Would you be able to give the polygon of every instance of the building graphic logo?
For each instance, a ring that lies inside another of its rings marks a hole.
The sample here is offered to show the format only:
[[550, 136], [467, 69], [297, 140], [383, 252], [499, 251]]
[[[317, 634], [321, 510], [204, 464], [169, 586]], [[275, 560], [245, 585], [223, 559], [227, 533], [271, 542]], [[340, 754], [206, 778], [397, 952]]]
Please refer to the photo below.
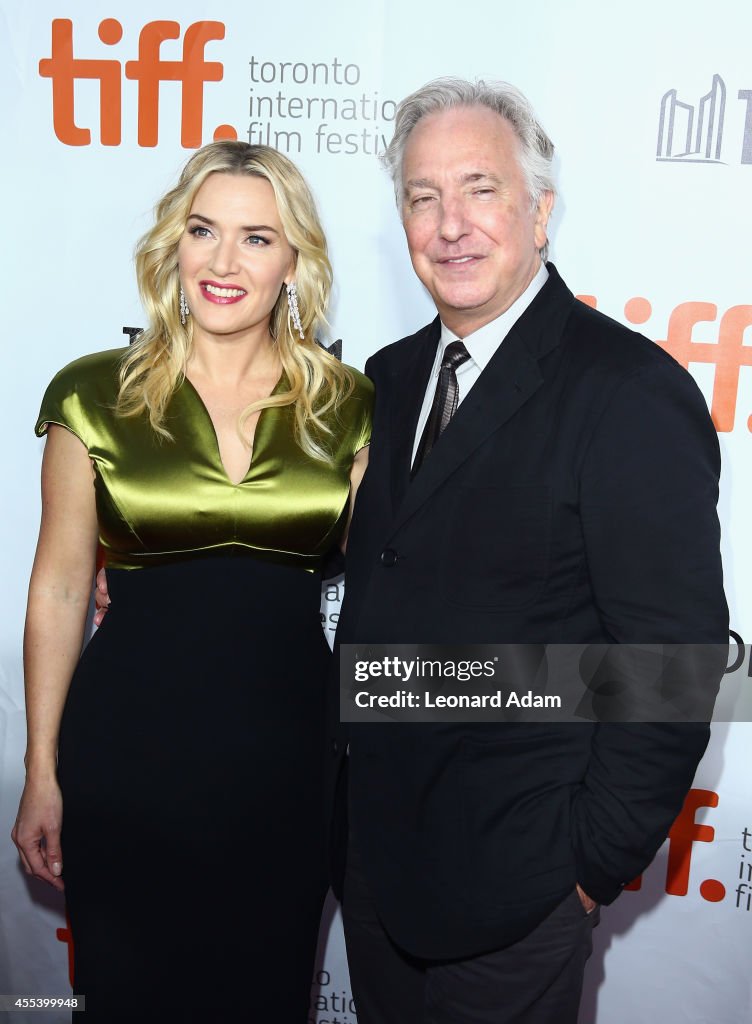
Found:
[[[204, 83], [222, 81], [224, 71], [222, 62], [205, 60], [205, 47], [208, 42], [225, 39], [225, 25], [217, 21], [199, 21], [188, 26], [183, 34], [181, 59], [165, 60], [161, 54], [162, 43], [181, 38], [181, 27], [178, 22], [161, 20], [147, 23], [139, 33], [137, 59], [124, 62], [125, 79], [137, 82], [137, 140], [140, 147], [154, 147], [158, 144], [160, 84], [166, 82], [181, 82], [181, 145], [186, 148], [196, 148], [202, 145]], [[56, 19], [52, 21], [51, 54], [39, 61], [39, 75], [52, 81], [53, 128], [58, 140], [67, 146], [87, 146], [91, 144], [92, 130], [77, 123], [75, 112], [75, 86], [77, 81], [92, 80], [99, 82], [99, 140], [103, 146], [119, 146], [121, 141], [123, 67], [120, 60], [108, 58], [91, 59], [74, 56], [73, 23], [68, 19]], [[123, 38], [123, 26], [115, 18], [104, 18], [97, 27], [100, 42], [110, 48], [117, 46]], [[214, 138], [237, 138], [237, 131], [231, 125], [219, 125], [214, 131]]]
[[721, 163], [721, 152], [726, 101], [726, 86], [720, 75], [714, 74], [709, 92], [700, 98], [696, 105], [679, 100], [675, 88], [667, 91], [661, 99], [656, 159], [660, 161], [701, 163]]

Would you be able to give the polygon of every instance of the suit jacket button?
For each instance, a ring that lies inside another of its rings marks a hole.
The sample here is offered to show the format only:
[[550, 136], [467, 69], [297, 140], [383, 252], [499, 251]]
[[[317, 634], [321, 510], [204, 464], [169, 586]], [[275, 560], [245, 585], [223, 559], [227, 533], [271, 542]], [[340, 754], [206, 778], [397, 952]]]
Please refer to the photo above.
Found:
[[392, 567], [396, 564], [398, 557], [396, 551], [390, 548], [387, 548], [382, 552], [380, 560], [384, 567]]

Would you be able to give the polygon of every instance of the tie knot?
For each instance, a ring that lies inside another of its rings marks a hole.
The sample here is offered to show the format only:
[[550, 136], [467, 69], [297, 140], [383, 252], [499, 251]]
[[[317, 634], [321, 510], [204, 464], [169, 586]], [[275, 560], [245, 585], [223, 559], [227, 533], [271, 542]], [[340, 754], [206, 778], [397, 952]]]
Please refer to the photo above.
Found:
[[464, 344], [461, 340], [456, 340], [448, 345], [445, 350], [442, 361], [442, 368], [449, 368], [454, 369], [469, 359], [470, 355]]

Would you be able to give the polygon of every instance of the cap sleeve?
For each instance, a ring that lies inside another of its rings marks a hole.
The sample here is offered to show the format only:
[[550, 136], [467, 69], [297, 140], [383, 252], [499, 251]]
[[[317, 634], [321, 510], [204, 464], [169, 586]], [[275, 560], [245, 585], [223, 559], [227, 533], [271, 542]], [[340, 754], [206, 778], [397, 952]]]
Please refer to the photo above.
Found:
[[35, 434], [41, 438], [47, 431], [48, 425], [53, 424], [63, 426], [74, 434], [89, 448], [88, 433], [80, 395], [66, 368], [55, 376], [46, 389], [35, 427]]
[[117, 370], [123, 350], [119, 349], [86, 355], [69, 364], [57, 373], [45, 391], [35, 429], [36, 436], [44, 436], [50, 423], [63, 426], [79, 438], [90, 451], [95, 439], [95, 426], [98, 410], [112, 407], [117, 395]]
[[360, 412], [355, 426], [354, 435], [353, 454], [355, 454], [370, 443], [374, 403], [374, 387], [370, 379], [361, 374], [357, 374], [356, 395], [359, 400]]

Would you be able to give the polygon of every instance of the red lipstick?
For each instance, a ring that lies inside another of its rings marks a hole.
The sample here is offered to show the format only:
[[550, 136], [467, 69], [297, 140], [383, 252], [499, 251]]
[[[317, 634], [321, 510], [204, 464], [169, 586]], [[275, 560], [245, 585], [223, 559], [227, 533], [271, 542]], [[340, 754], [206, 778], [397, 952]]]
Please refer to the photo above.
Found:
[[224, 284], [211, 280], [201, 280], [199, 284], [203, 297], [209, 301], [218, 304], [232, 304], [238, 302], [244, 298], [248, 294], [245, 290], [231, 284]]

